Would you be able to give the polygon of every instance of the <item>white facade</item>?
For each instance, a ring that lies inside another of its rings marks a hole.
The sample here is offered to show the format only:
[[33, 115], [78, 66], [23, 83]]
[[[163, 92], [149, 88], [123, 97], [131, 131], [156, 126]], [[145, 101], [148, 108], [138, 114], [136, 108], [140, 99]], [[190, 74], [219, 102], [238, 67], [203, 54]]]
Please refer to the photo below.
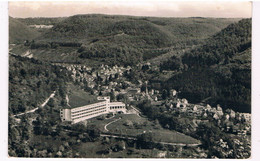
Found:
[[126, 111], [125, 104], [121, 102], [110, 102], [110, 97], [97, 97], [97, 101], [98, 99], [100, 102], [83, 106], [69, 109], [61, 109], [60, 112], [60, 116], [62, 121], [69, 121], [74, 124], [79, 122], [85, 120], [101, 115], [113, 112], [113, 113], [121, 111], [121, 112], [126, 113]]
[[126, 111], [125, 104], [121, 102], [110, 102], [109, 105], [109, 112], [114, 112], [112, 113], [117, 112], [119, 112], [120, 111], [124, 113], [126, 113]]

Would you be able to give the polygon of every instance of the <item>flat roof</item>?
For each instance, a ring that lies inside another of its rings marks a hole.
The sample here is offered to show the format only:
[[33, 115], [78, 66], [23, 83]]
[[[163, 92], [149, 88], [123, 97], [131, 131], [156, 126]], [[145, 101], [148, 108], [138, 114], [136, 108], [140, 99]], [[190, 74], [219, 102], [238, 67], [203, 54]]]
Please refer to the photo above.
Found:
[[122, 102], [110, 102], [110, 104], [108, 105], [113, 106], [121, 106], [126, 104]]

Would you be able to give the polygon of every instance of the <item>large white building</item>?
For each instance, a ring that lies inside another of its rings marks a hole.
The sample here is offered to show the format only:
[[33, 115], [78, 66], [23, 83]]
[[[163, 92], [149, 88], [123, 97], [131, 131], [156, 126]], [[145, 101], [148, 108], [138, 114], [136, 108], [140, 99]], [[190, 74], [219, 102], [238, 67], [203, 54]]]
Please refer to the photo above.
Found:
[[98, 102], [92, 104], [86, 105], [79, 107], [63, 109], [60, 110], [60, 116], [62, 121], [68, 121], [72, 123], [72, 124], [77, 123], [81, 121], [89, 119], [94, 117], [112, 112], [114, 113], [119, 112], [127, 113], [126, 112], [126, 108], [124, 103], [120, 102], [110, 102], [110, 97], [97, 97]]

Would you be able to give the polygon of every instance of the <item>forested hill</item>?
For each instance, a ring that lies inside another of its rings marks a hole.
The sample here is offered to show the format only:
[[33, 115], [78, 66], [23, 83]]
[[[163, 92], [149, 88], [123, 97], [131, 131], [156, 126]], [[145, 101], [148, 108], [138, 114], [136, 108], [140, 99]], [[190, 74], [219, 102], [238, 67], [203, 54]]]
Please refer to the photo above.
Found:
[[66, 70], [62, 68], [57, 66], [53, 66], [47, 63], [42, 62], [38, 60], [17, 56], [10, 56], [9, 59], [9, 114], [18, 114], [23, 112], [28, 111], [39, 106], [52, 93], [56, 90], [56, 95], [60, 96], [60, 97], [65, 99], [66, 88], [66, 83], [71, 79], [70, 75]]
[[41, 34], [34, 29], [30, 28], [29, 27], [18, 20], [14, 18], [10, 17], [9, 18], [9, 42], [10, 44], [15, 43], [15, 44], [19, 43], [23, 43], [26, 40], [32, 40], [39, 36]]
[[[165, 83], [165, 88], [170, 86], [181, 91], [181, 96], [185, 97], [194, 102], [198, 102], [209, 97], [208, 102], [221, 104], [225, 108], [232, 108], [237, 111], [244, 112], [251, 112], [251, 23], [251, 19], [244, 19], [236, 23], [232, 24], [207, 40], [205, 44], [201, 47], [193, 50], [185, 54], [182, 58], [183, 66], [189, 66], [188, 70], [182, 70], [179, 74], [174, 76]], [[168, 61], [165, 66], [170, 63]]]
[[243, 19], [237, 23], [229, 25], [227, 28], [223, 29], [223, 30], [207, 40], [205, 44], [201, 47], [193, 50], [190, 52], [185, 54], [183, 58], [183, 63], [188, 65], [189, 66], [195, 66], [193, 65], [202, 66], [209, 66], [220, 63], [223, 61], [227, 62], [234, 56], [238, 53], [240, 53], [246, 50], [251, 47], [251, 19]]
[[68, 18], [61, 22], [56, 24], [49, 32], [42, 36], [41, 40], [58, 41], [79, 41], [83, 43], [88, 43], [100, 41], [102, 42], [111, 43], [111, 42], [124, 45], [139, 45], [136, 47], [166, 47], [170, 45], [202, 39], [212, 35], [224, 28], [231, 23], [238, 21], [238, 19], [227, 19], [205, 18], [166, 18], [144, 17], [122, 16], [115, 16], [105, 15], [94, 14], [90, 15], [76, 15]]
[[92, 59], [105, 62], [106, 63], [126, 65], [132, 65], [137, 63], [165, 53], [169, 51], [169, 48], [185, 48], [185, 46], [189, 46], [200, 43], [204, 39], [214, 34], [233, 22], [237, 22], [239, 19], [225, 19], [203, 18], [166, 18], [144, 17], [122, 16], [100, 15], [95, 14], [91, 15], [76, 15], [68, 18], [61, 22], [56, 24], [51, 30], [36, 41], [64, 43], [72, 42], [76, 45], [82, 45], [78, 51], [80, 60]]
[[66, 19], [68, 17], [63, 17], [51, 18], [38, 17], [34, 18], [18, 18], [16, 19], [23, 23], [27, 25], [53, 25], [62, 21]]
[[[51, 19], [45, 18], [22, 19], [20, 20], [29, 25], [35, 23], [39, 24], [40, 23], [50, 25], [50, 24], [54, 25], [52, 28], [44, 30], [40, 36], [29, 43], [26, 44], [31, 50], [35, 58], [46, 61], [49, 61], [49, 57], [53, 57], [52, 61], [58, 58], [62, 61], [77, 63], [83, 63], [95, 60], [110, 65], [118, 64], [123, 65], [132, 65], [169, 52], [170, 50], [183, 49], [187, 47], [199, 44], [205, 39], [213, 35], [230, 24], [239, 21], [239, 19], [209, 18], [202, 18], [198, 17], [194, 18], [166, 18], [146, 17], [120, 16], [93, 14], [86, 15], [77, 15], [66, 18]], [[66, 53], [66, 60], [61, 60], [60, 58], [62, 53]]]

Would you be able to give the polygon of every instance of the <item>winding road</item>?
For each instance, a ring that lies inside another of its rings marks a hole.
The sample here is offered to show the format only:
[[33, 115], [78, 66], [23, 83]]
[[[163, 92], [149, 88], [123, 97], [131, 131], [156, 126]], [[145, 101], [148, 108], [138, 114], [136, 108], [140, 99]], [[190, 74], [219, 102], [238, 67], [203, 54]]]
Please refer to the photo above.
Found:
[[[49, 99], [54, 97], [56, 92], [55, 90], [40, 106], [41, 107], [43, 107], [48, 103]], [[39, 109], [39, 107], [33, 109], [19, 114], [13, 115], [15, 117], [23, 115], [28, 113], [32, 113]]]
[[120, 118], [110, 122], [104, 126], [104, 128], [106, 131], [110, 131], [107, 129], [107, 126], [115, 122], [120, 120], [121, 118], [120, 116]]

